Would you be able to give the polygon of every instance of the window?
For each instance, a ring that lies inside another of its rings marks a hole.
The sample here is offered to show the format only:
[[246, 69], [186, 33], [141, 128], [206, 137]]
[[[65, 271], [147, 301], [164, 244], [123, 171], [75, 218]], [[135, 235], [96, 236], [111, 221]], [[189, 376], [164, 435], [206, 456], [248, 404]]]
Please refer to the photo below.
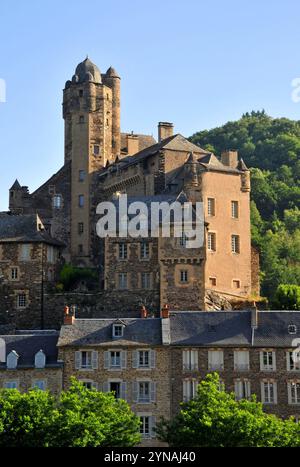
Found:
[[232, 235], [231, 238], [231, 250], [232, 252], [237, 254], [240, 253], [240, 239], [239, 235]]
[[148, 242], [144, 242], [142, 243], [141, 244], [141, 259], [148, 259], [150, 255], [150, 247]]
[[235, 394], [236, 400], [247, 399], [249, 399], [251, 395], [250, 386], [250, 381], [248, 380], [236, 380], [235, 383]]
[[183, 370], [189, 371], [198, 370], [198, 351], [196, 350], [184, 350], [183, 353]]
[[17, 295], [17, 308], [26, 308], [27, 304], [27, 298], [25, 293], [21, 293]]
[[84, 123], [85, 120], [83, 115], [82, 115], [80, 116], [79, 117], [79, 122], [80, 124]]
[[118, 288], [121, 289], [127, 289], [127, 273], [119, 273], [118, 278]]
[[224, 358], [223, 351], [219, 350], [221, 351], [215, 350], [217, 351], [208, 351], [208, 369], [214, 371], [223, 370], [224, 368]]
[[240, 280], [236, 279], [235, 278], [232, 282], [232, 284], [234, 289], [239, 289], [240, 287]]
[[156, 383], [151, 381], [137, 381], [133, 383], [133, 392], [132, 390], [133, 397], [133, 401], [137, 403], [147, 403], [156, 402]]
[[207, 203], [207, 210], [208, 216], [215, 216], [215, 199], [213, 198], [208, 198]]
[[295, 325], [289, 325], [288, 328], [288, 333], [292, 335], [297, 333], [297, 326]]
[[121, 368], [121, 352], [119, 351], [110, 351], [110, 368], [117, 367], [117, 368]]
[[113, 327], [113, 337], [121, 337], [123, 336], [124, 326], [120, 324], [121, 325], [117, 324], [114, 324]]
[[239, 205], [238, 201], [231, 201], [231, 214], [232, 218], [238, 218], [239, 216]]
[[246, 351], [234, 351], [234, 367], [235, 371], [248, 371], [249, 369], [249, 351], [245, 350]]
[[100, 146], [98, 145], [94, 145], [93, 148], [93, 153], [95, 156], [99, 156], [100, 152]]
[[286, 354], [287, 360], [287, 370], [290, 371], [299, 371], [300, 369], [300, 352], [296, 350], [287, 352]]
[[45, 380], [34, 380], [32, 386], [34, 388], [36, 388], [43, 391], [46, 390], [46, 384]]
[[211, 251], [216, 251], [216, 234], [212, 232], [208, 232], [208, 250]]
[[180, 273], [180, 282], [183, 283], [188, 283], [188, 271], [186, 270], [181, 270]]
[[18, 278], [18, 268], [16, 267], [12, 268], [11, 269], [11, 280], [17, 280]]
[[260, 370], [263, 371], [275, 371], [276, 369], [276, 355], [274, 351], [264, 351], [260, 352]]
[[53, 246], [48, 245], [47, 248], [47, 262], [53, 264], [55, 261], [55, 250]]
[[41, 350], [35, 354], [35, 368], [37, 368], [41, 369], [45, 367], [46, 361], [46, 357], [44, 352], [42, 351], [44, 350]]
[[30, 260], [30, 256], [31, 246], [30, 244], [22, 244], [20, 248], [20, 261], [28, 261]]
[[7, 381], [5, 382], [4, 383], [4, 388], [7, 389], [18, 389], [18, 382], [16, 381]]
[[197, 393], [198, 381], [195, 379], [187, 379], [183, 381], [183, 400], [184, 402], [188, 402], [189, 401], [195, 397]]
[[155, 368], [156, 355], [154, 350], [135, 350], [137, 351], [133, 351], [132, 358], [132, 367], [135, 368], [147, 369], [148, 368]]
[[78, 198], [78, 206], [81, 208], [85, 207], [84, 206], [84, 195], [79, 195]]
[[78, 176], [79, 182], [83, 182], [85, 179], [86, 174], [85, 170], [79, 170], [79, 178]]
[[263, 403], [268, 404], [276, 404], [277, 402], [277, 383], [276, 383], [272, 381], [263, 381], [261, 384], [261, 399]]
[[121, 397], [121, 382], [110, 382], [110, 392], [113, 392], [116, 399], [120, 399]]
[[18, 360], [19, 356], [16, 351], [12, 350], [7, 356], [6, 362], [7, 364], [7, 368], [10, 369], [15, 369], [17, 368]]
[[144, 289], [150, 289], [151, 287], [151, 273], [142, 273], [141, 276], [141, 288]]
[[143, 438], [150, 438], [151, 434], [151, 428], [150, 430], [151, 421], [151, 417], [149, 416], [140, 416], [140, 433]]
[[81, 370], [91, 370], [98, 369], [98, 352], [96, 351], [79, 351], [75, 352], [75, 368]]
[[83, 254], [83, 246], [84, 245], [80, 244], [78, 246], [78, 254], [81, 255]]
[[288, 383], [288, 403], [293, 405], [300, 404], [300, 382], [296, 381], [293, 381]]
[[210, 287], [215, 287], [217, 285], [217, 281], [216, 277], [210, 277], [209, 279], [209, 283]]
[[79, 90], [79, 97], [83, 97], [83, 90]]
[[127, 244], [123, 243], [120, 243], [119, 246], [119, 259], [122, 260], [126, 260], [128, 256], [128, 251]]
[[84, 224], [83, 222], [79, 222], [78, 225], [78, 234], [81, 235], [84, 233]]
[[61, 209], [62, 205], [62, 199], [61, 195], [57, 195], [53, 196], [53, 208], [57, 209]]

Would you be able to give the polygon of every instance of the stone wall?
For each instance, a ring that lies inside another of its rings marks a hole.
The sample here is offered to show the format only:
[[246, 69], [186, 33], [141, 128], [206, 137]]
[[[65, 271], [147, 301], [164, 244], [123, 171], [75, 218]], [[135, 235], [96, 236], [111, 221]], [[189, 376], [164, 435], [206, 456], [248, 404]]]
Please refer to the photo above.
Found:
[[62, 368], [47, 368], [47, 367], [43, 369], [27, 368], [22, 369], [18, 368], [14, 370], [0, 369], [0, 388], [3, 388], [5, 383], [9, 381], [16, 381], [18, 384], [18, 388], [21, 392], [25, 392], [32, 388], [34, 380], [44, 380], [46, 383], [46, 389], [53, 393], [57, 395], [61, 392], [62, 388]]

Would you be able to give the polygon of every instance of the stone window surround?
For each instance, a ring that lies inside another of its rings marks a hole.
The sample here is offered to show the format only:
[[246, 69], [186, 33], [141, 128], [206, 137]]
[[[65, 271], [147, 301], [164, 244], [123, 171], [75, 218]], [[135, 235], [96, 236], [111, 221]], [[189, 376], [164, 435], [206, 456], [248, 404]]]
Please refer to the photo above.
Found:
[[[27, 290], [16, 290], [15, 293], [16, 304], [16, 308], [20, 310], [24, 310], [24, 309], [28, 308], [29, 304], [30, 304], [29, 299], [29, 291]], [[19, 306], [19, 296], [21, 295], [25, 295], [25, 302], [26, 302], [25, 306]]]
[[44, 382], [44, 389], [42, 390], [47, 390], [48, 385], [48, 381], [47, 378], [32, 378], [31, 383], [31, 387], [33, 388], [37, 387], [36, 384], [37, 382], [42, 381]]
[[[139, 242], [139, 255], [140, 261], [149, 261], [151, 259], [152, 255], [152, 242], [148, 241], [141, 241], [143, 242]], [[143, 244], [147, 244], [149, 249], [148, 256], [146, 257], [142, 257], [142, 245], [145, 245]]]
[[239, 219], [239, 216], [240, 204], [238, 200], [232, 200], [231, 203], [231, 218], [237, 220]]
[[[273, 349], [268, 348], [264, 348], [260, 350], [260, 371], [263, 372], [276, 372], [276, 351]], [[269, 368], [269, 364], [268, 363], [266, 368], [264, 365], [263, 360], [263, 355], [265, 352], [272, 353], [272, 364]]]
[[[216, 253], [218, 248], [217, 239], [217, 231], [211, 230], [209, 230], [207, 234], [207, 251], [212, 254], [214, 254]], [[215, 246], [214, 247], [214, 249], [210, 248], [209, 247], [209, 238], [210, 234], [212, 234], [212, 238], [213, 240], [211, 244], [211, 247]], [[213, 244], [214, 242], [214, 246]]]
[[[270, 378], [266, 378], [261, 380], [261, 400], [263, 404], [270, 405], [275, 405], [278, 403], [277, 392], [277, 381], [274, 379]], [[270, 402], [266, 402], [264, 399], [263, 387], [264, 383], [272, 383], [273, 385], [273, 393], [274, 401]]]
[[288, 401], [288, 405], [300, 405], [300, 386], [298, 390], [298, 388], [296, 388], [296, 392], [297, 398], [296, 402], [292, 402], [292, 391], [291, 389], [293, 384], [300, 385], [300, 380], [298, 379], [294, 379], [292, 380], [288, 380], [287, 383]]
[[292, 354], [295, 349], [295, 348], [287, 351], [286, 352], [287, 366], [286, 368], [289, 373], [292, 372], [296, 372], [297, 374], [300, 370], [300, 363], [298, 367], [299, 368], [291, 368], [290, 355], [291, 354]]
[[3, 388], [5, 388], [5, 385], [8, 383], [16, 383], [17, 388], [15, 388], [19, 390], [20, 386], [20, 380], [18, 379], [6, 379], [8, 380], [4, 380], [3, 383]]
[[[12, 265], [14, 266], [10, 266], [9, 271], [9, 280], [13, 282], [17, 282], [20, 281], [20, 267], [18, 266], [16, 266]], [[15, 278], [11, 277], [13, 276], [13, 271], [17, 271], [17, 277]]]
[[[207, 199], [207, 216], [211, 217], [215, 217], [216, 215], [216, 199], [214, 197], [210, 196], [208, 196]], [[211, 206], [209, 206], [211, 200], [212, 202]]]
[[141, 435], [143, 439], [148, 439], [155, 438], [152, 431], [155, 424], [152, 422], [154, 417], [152, 412], [137, 412], [136, 415], [140, 418], [145, 417], [149, 417], [149, 434], [143, 434], [141, 431]]

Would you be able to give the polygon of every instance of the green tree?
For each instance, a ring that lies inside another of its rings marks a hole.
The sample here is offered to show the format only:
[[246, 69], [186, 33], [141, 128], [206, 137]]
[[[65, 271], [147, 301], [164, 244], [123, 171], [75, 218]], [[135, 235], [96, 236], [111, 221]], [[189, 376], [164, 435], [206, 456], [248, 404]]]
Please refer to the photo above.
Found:
[[300, 446], [300, 429], [293, 419], [283, 420], [263, 412], [262, 404], [257, 402], [254, 397], [250, 400], [236, 401], [234, 394], [225, 392], [220, 385], [219, 375], [211, 374], [199, 383], [196, 397], [188, 403], [184, 403], [180, 412], [173, 420], [169, 421], [164, 420], [158, 424], [157, 433], [161, 440], [167, 442], [174, 447], [277, 447]]
[[300, 286], [292, 285], [280, 284], [277, 288], [276, 292], [275, 301], [279, 310], [300, 310]]
[[34, 389], [25, 394], [15, 390], [0, 390], [0, 447], [116, 447], [127, 447], [134, 446], [140, 442], [139, 421], [126, 402], [115, 398], [112, 393], [105, 393], [87, 389], [73, 378], [70, 389], [62, 392], [58, 399], [49, 393]]

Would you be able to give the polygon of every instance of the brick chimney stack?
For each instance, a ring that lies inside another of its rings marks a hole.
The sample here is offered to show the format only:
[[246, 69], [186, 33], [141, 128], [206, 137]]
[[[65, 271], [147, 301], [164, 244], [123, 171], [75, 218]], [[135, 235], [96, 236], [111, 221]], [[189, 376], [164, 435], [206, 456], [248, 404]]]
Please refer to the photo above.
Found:
[[165, 139], [171, 136], [173, 136], [174, 130], [173, 123], [167, 122], [159, 122], [158, 127], [158, 142], [160, 142]]
[[64, 309], [64, 325], [73, 325], [75, 321], [75, 311], [72, 310], [71, 314], [70, 312], [70, 308], [67, 306], [65, 306]]
[[148, 312], [144, 305], [141, 307], [141, 318], [144, 319], [148, 318]]
[[169, 318], [170, 314], [169, 305], [165, 304], [162, 309], [161, 312], [161, 318], [165, 319]]
[[253, 328], [257, 328], [258, 326], [258, 311], [256, 306], [256, 302], [254, 300], [253, 305], [251, 308], [251, 327]]

